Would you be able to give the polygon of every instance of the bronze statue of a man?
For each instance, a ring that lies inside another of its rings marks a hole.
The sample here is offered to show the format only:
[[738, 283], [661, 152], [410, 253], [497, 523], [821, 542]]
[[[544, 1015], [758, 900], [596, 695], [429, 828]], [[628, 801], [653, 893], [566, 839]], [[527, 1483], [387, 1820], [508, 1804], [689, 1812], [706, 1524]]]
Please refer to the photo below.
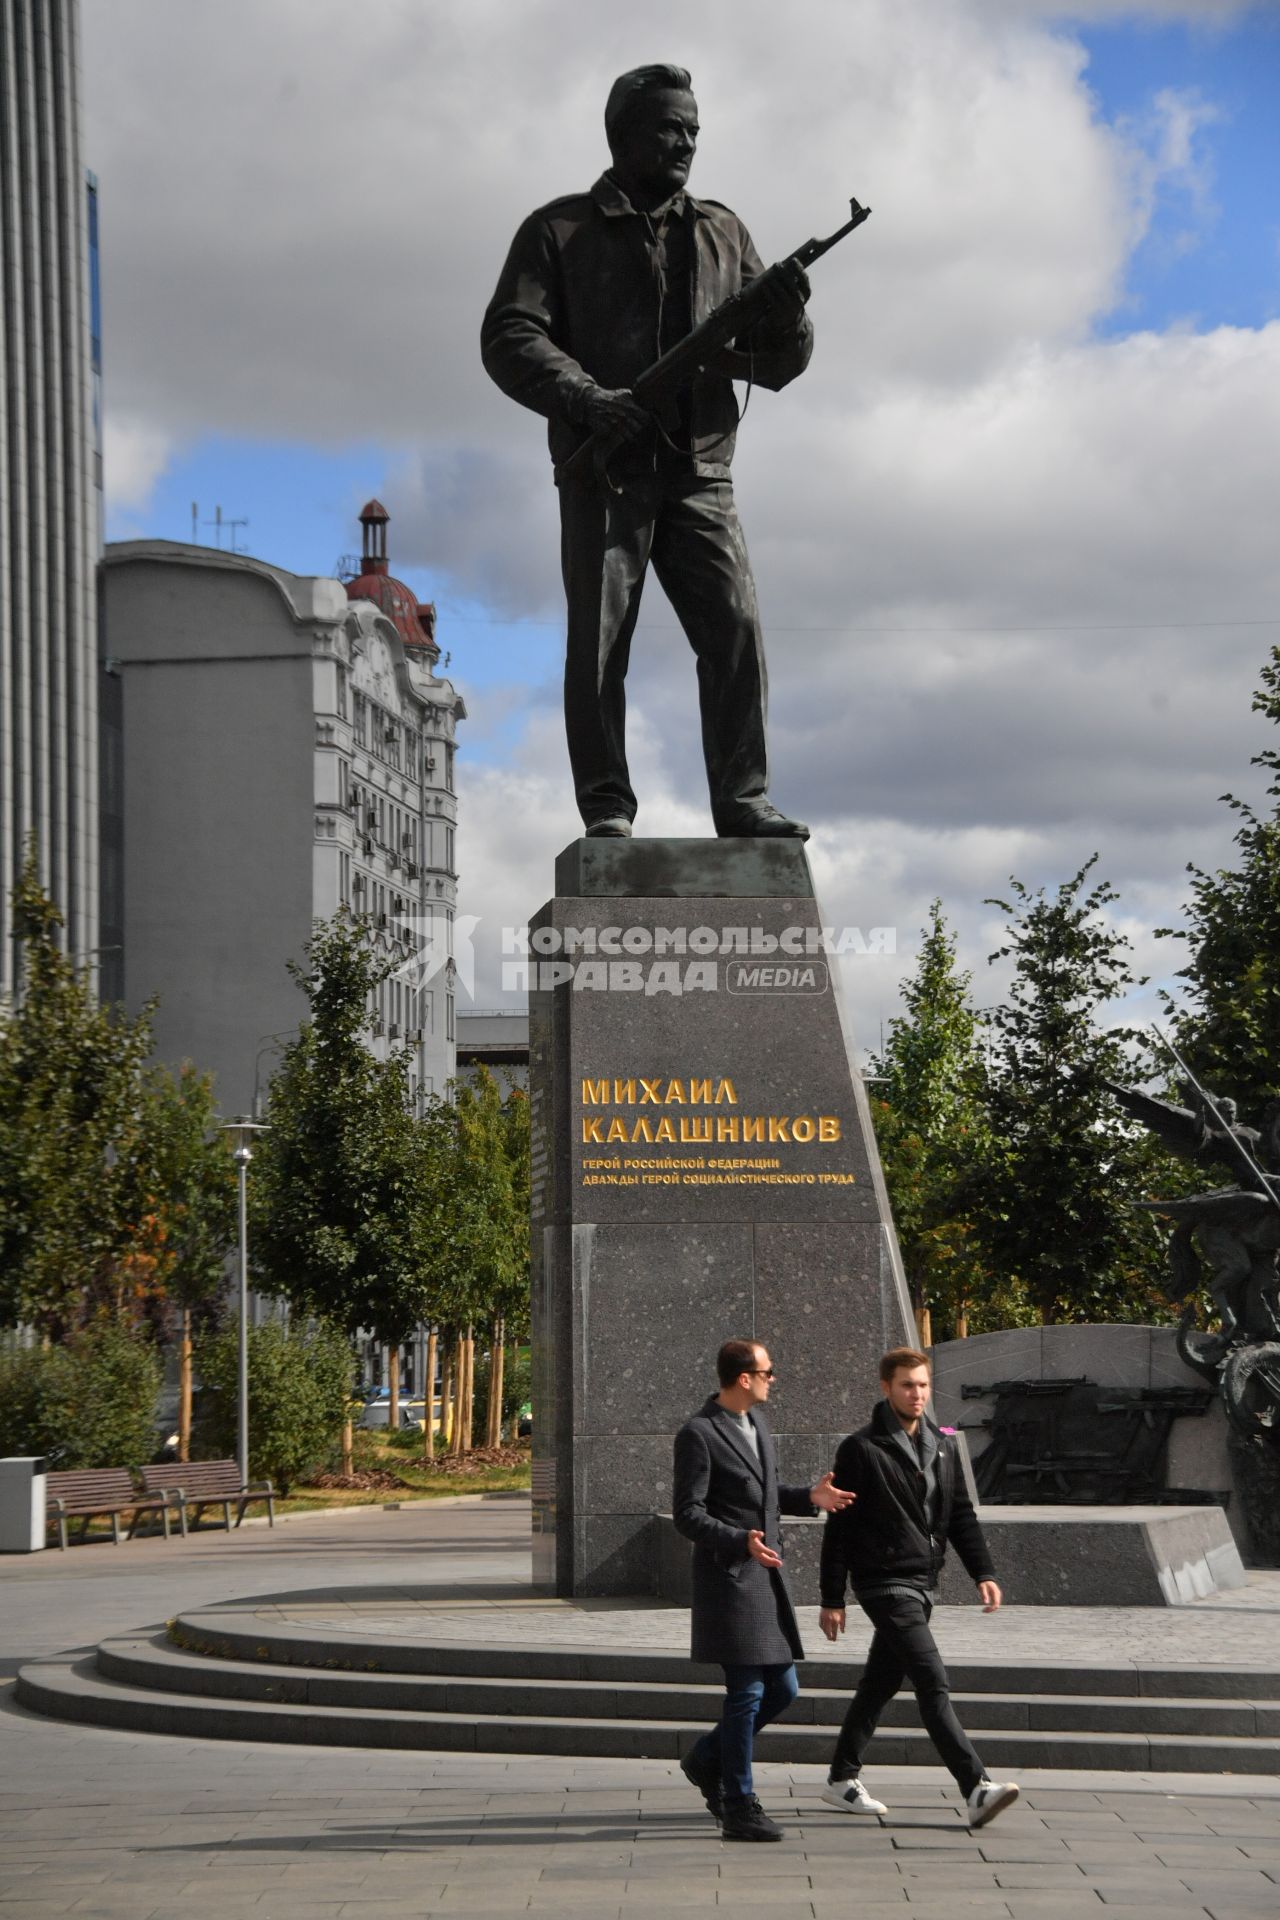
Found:
[[[661, 420], [640, 407], [630, 390], [639, 375], [724, 301], [765, 271], [744, 225], [728, 208], [684, 191], [700, 128], [689, 74], [677, 66], [648, 66], [621, 75], [609, 92], [604, 123], [613, 163], [589, 192], [561, 198], [534, 212], [519, 227], [482, 325], [482, 355], [488, 373], [507, 395], [545, 416], [560, 489], [563, 573], [568, 611], [565, 704], [568, 744], [578, 804], [589, 836], [629, 836], [636, 809], [625, 753], [625, 673], [650, 560], [696, 655], [703, 743], [715, 829], [720, 836], [808, 837], [808, 828], [783, 816], [767, 799], [766, 670], [755, 588], [729, 476], [738, 414], [733, 378], [778, 391], [805, 369], [813, 349], [806, 275], [793, 262], [764, 321], [717, 356]], [[619, 443], [603, 486], [586, 461], [571, 476], [562, 469], [590, 436], [603, 432]]]

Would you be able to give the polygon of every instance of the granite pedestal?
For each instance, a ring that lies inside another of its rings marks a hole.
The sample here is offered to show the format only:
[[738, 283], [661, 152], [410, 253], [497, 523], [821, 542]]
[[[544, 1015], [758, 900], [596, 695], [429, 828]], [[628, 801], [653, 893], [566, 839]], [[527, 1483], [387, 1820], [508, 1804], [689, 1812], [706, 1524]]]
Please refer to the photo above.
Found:
[[829, 1467], [838, 1439], [865, 1419], [876, 1392], [879, 1353], [908, 1339], [912, 1323], [866, 1104], [839, 1004], [835, 954], [823, 950], [821, 919], [803, 846], [794, 841], [579, 841], [557, 859], [556, 896], [531, 924], [530, 1089], [533, 1141], [534, 1581], [558, 1596], [648, 1594], [658, 1590], [652, 1515], [669, 1506], [673, 1433], [715, 1388], [714, 1353], [726, 1337], [751, 1336], [767, 1344], [778, 1373], [770, 1408], [785, 1482], [810, 1482]]
[[[1221, 1507], [1013, 1507], [992, 1505], [981, 1508], [980, 1518], [1006, 1602], [1014, 1606], [1133, 1607], [1181, 1606], [1245, 1585], [1245, 1571]], [[797, 1605], [818, 1605], [822, 1519], [788, 1519], [782, 1524], [788, 1580]], [[654, 1546], [660, 1596], [673, 1606], [690, 1604], [690, 1549], [666, 1514], [654, 1516]], [[975, 1586], [952, 1550], [946, 1558], [939, 1596], [944, 1605], [976, 1604]]]

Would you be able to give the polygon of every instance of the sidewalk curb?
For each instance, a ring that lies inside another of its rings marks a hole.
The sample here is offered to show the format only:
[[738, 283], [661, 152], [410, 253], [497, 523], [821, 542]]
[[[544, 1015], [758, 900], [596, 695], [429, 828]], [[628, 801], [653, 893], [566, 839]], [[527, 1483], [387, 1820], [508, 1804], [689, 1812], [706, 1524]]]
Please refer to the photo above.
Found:
[[[275, 1525], [385, 1512], [407, 1512], [419, 1507], [435, 1510], [441, 1508], [474, 1507], [485, 1503], [507, 1501], [528, 1501], [531, 1496], [525, 1489], [500, 1489], [470, 1494], [430, 1496], [414, 1499], [364, 1503], [276, 1515]], [[271, 1525], [266, 1515], [246, 1517], [234, 1531]]]

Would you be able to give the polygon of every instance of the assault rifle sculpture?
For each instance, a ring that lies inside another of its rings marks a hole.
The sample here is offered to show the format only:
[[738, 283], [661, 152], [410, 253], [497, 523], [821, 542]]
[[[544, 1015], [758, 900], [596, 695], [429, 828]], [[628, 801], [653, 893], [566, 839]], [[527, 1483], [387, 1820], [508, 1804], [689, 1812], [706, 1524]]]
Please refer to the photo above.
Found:
[[[754, 326], [776, 311], [779, 297], [792, 287], [795, 268], [803, 272], [870, 217], [871, 210], [850, 197], [851, 218], [827, 238], [811, 238], [723, 302], [694, 329], [635, 379], [631, 390], [637, 403], [654, 415], [660, 425], [670, 419], [678, 396], [711, 366], [721, 352], [749, 334]], [[608, 477], [608, 461], [625, 441], [625, 433], [595, 432], [555, 470], [558, 484], [575, 477], [591, 464], [600, 484], [616, 491]]]

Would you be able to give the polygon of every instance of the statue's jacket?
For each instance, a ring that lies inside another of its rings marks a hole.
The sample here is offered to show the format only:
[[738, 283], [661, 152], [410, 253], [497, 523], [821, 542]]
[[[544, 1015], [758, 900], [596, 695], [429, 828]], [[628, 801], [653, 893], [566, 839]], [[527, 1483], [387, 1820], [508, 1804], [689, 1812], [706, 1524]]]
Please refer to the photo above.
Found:
[[[547, 418], [551, 457], [558, 466], [584, 441], [580, 400], [594, 386], [626, 390], [659, 356], [662, 290], [653, 222], [634, 208], [608, 173], [587, 193], [559, 198], [528, 216], [516, 233], [483, 322], [481, 342], [484, 367], [504, 393]], [[765, 270], [745, 226], [729, 208], [683, 194], [672, 205], [690, 225], [691, 309], [694, 326]], [[738, 411], [731, 378], [710, 370], [698, 378], [690, 400], [690, 449], [694, 472], [709, 479], [729, 476]], [[751, 354], [751, 383], [777, 391], [805, 369], [812, 351], [812, 326], [804, 313], [756, 327], [749, 342], [736, 343]], [[633, 459], [653, 459], [651, 450], [623, 449]]]

